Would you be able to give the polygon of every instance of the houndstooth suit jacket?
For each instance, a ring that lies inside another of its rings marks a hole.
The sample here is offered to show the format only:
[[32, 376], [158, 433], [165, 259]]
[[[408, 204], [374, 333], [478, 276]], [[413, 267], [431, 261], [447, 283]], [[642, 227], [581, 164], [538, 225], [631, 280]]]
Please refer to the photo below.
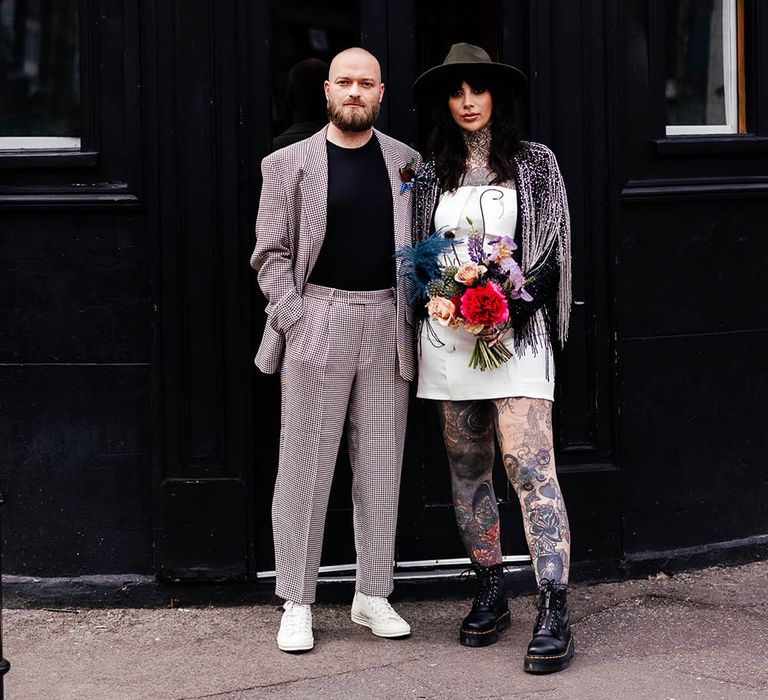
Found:
[[[272, 153], [262, 161], [263, 184], [256, 224], [256, 244], [251, 259], [251, 266], [257, 270], [259, 284], [267, 300], [266, 312], [268, 319], [255, 360], [256, 365], [263, 372], [269, 374], [279, 371], [285, 347], [285, 331], [301, 317], [303, 288], [316, 262], [323, 243], [327, 220], [328, 171], [325, 128], [313, 136]], [[374, 129], [383, 153], [392, 188], [395, 249], [411, 244], [411, 189], [401, 193], [400, 171], [411, 159], [419, 167], [421, 160], [419, 154], [408, 146]], [[412, 381], [415, 377], [414, 317], [399, 272], [399, 259], [396, 289], [398, 370], [404, 379]], [[350, 202], [350, 207], [366, 206], [364, 202]], [[360, 231], [362, 243], [366, 232]]]

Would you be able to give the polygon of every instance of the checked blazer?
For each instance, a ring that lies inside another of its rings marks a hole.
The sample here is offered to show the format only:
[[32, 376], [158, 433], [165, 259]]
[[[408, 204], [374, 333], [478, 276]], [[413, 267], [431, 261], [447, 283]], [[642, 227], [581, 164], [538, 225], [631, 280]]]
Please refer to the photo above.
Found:
[[[303, 289], [316, 262], [324, 240], [327, 218], [328, 171], [325, 127], [313, 136], [272, 153], [262, 161], [263, 184], [255, 228], [256, 244], [251, 259], [251, 265], [258, 273], [259, 284], [267, 300], [266, 312], [268, 319], [255, 360], [256, 365], [263, 372], [269, 374], [279, 371], [285, 350], [285, 332], [302, 317], [303, 309]], [[395, 250], [412, 243], [412, 194], [409, 188], [401, 194], [402, 182], [399, 171], [412, 159], [418, 168], [421, 161], [419, 154], [408, 146], [374, 129], [384, 157], [392, 188]], [[396, 287], [397, 325], [397, 355], [399, 374], [409, 382], [415, 378], [414, 314], [407, 301], [405, 282], [401, 283], [398, 259]], [[350, 202], [350, 207], [364, 207], [366, 202]], [[363, 243], [366, 232], [361, 230], [360, 235]]]

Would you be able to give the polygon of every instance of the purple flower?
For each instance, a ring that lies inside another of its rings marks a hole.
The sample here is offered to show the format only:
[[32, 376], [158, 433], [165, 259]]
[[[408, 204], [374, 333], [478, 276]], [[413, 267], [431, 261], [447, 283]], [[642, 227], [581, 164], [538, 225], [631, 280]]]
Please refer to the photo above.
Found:
[[486, 240], [491, 246], [491, 252], [489, 259], [497, 263], [503, 260], [511, 258], [513, 251], [517, 249], [517, 245], [512, 237], [506, 236], [488, 236]]
[[470, 233], [467, 238], [467, 248], [468, 254], [471, 260], [478, 265], [483, 264], [484, 260], [483, 239], [481, 235], [476, 233]]
[[523, 285], [524, 277], [521, 268], [513, 258], [506, 258], [498, 262], [499, 267], [513, 284], [516, 290]]
[[532, 301], [532, 297], [523, 287], [525, 280], [524, 276], [520, 267], [512, 258], [504, 258], [498, 264], [500, 269], [507, 277], [512, 284], [513, 288], [509, 294], [510, 300], [522, 299], [525, 301]]

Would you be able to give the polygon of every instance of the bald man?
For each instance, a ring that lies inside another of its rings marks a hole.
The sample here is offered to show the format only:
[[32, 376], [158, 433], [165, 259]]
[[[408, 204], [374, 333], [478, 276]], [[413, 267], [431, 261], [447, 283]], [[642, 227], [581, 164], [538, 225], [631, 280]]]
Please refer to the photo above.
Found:
[[381, 637], [396, 638], [410, 635], [410, 626], [393, 610], [387, 599], [392, 590], [395, 531], [409, 383], [415, 376], [413, 321], [393, 258], [395, 250], [410, 243], [411, 191], [402, 187], [401, 169], [420, 165], [417, 152], [373, 128], [384, 92], [378, 61], [367, 51], [355, 47], [338, 54], [332, 61], [324, 87], [330, 124], [311, 137], [275, 152], [262, 161], [263, 184], [256, 226], [256, 245], [251, 260], [267, 302], [267, 322], [255, 362], [263, 373], [281, 373], [282, 397], [279, 465], [272, 510], [276, 565], [276, 594], [286, 600], [277, 641], [281, 651], [305, 651], [313, 648], [312, 615], [329, 493], [345, 420], [353, 479], [354, 531], [358, 574], [350, 618]]

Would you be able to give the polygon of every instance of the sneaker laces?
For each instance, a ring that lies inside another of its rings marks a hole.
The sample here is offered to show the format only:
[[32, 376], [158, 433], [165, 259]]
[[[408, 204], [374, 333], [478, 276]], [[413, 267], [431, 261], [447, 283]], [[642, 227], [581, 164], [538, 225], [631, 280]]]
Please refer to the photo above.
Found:
[[402, 619], [398, 613], [394, 610], [388, 600], [383, 597], [373, 596], [369, 596], [367, 601], [371, 611], [376, 618], [380, 620], [396, 620], [398, 621]]
[[281, 622], [281, 627], [287, 634], [302, 633], [311, 633], [312, 626], [311, 623], [311, 615], [305, 610], [305, 606], [288, 601], [284, 609], [284, 613]]

